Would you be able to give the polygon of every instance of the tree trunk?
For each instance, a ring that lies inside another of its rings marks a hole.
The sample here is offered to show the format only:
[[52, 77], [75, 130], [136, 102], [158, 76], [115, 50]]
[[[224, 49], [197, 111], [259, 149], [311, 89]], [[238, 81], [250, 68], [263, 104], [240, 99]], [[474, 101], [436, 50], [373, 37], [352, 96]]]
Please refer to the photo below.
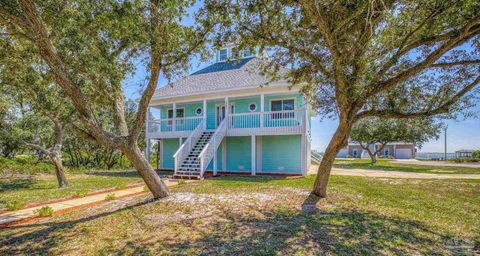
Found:
[[341, 120], [340, 121], [339, 125], [326, 150], [323, 156], [320, 164], [318, 170], [317, 175], [312, 192], [316, 195], [322, 198], [327, 197], [327, 187], [329, 179], [332, 166], [337, 154], [342, 147], [345, 147], [348, 141], [348, 137], [353, 124], [349, 121]]
[[369, 150], [368, 148], [367, 151], [369, 155], [371, 160], [371, 164], [375, 164], [376, 162], [376, 154], [371, 152], [370, 148]]
[[50, 156], [51, 161], [52, 161], [55, 166], [55, 171], [58, 183], [58, 186], [61, 188], [67, 187], [68, 186], [68, 182], [66, 178], [62, 161], [60, 154], [56, 152], [52, 152]]
[[127, 156], [133, 166], [138, 172], [141, 176], [145, 182], [152, 194], [155, 199], [162, 198], [168, 196], [168, 189], [164, 182], [160, 178], [155, 172], [141, 152], [136, 142], [132, 147], [126, 147], [122, 148], [122, 152]]

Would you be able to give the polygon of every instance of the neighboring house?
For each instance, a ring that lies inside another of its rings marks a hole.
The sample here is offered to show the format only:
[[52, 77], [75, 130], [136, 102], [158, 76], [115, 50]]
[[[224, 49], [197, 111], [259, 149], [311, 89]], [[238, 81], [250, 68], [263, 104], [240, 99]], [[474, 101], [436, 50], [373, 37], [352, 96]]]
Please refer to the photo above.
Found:
[[[399, 142], [394, 142], [386, 145], [377, 155], [379, 157], [391, 157], [397, 159], [410, 159], [415, 158], [416, 152], [415, 146], [411, 143]], [[341, 151], [337, 154], [337, 158], [369, 158], [368, 152], [362, 148], [358, 143], [350, 143], [346, 148], [339, 150]], [[376, 145], [370, 145], [371, 151], [374, 152], [374, 146], [378, 149], [381, 145], [377, 143]]]
[[[220, 173], [236, 173], [256, 175], [263, 174], [306, 175], [310, 162], [310, 120], [308, 103], [298, 87], [293, 87], [285, 80], [268, 83], [269, 79], [260, 74], [259, 67], [262, 61], [258, 52], [243, 51], [240, 60], [234, 59], [232, 46], [221, 49], [217, 53], [215, 63], [156, 91], [149, 106], [146, 134], [147, 144], [147, 156], [150, 156], [152, 140], [158, 140], [161, 170], [175, 170], [175, 177], [194, 178], [203, 177], [206, 172], [216, 175]], [[280, 74], [287, 70], [279, 70]]]
[[472, 158], [473, 156], [473, 152], [476, 150], [463, 149], [461, 150], [459, 150], [455, 151], [455, 158]]

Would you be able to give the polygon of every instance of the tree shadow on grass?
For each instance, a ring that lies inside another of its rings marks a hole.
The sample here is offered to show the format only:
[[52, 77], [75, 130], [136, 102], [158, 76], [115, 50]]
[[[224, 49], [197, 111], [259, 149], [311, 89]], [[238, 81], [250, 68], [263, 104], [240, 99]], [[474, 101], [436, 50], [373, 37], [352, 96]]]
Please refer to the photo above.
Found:
[[11, 179], [7, 181], [1, 181], [0, 184], [0, 192], [13, 191], [15, 191], [23, 189], [31, 188], [33, 184], [35, 184], [36, 181], [34, 179], [28, 178], [30, 179]]
[[[261, 217], [247, 216], [228, 207], [218, 209], [214, 216], [207, 216], [208, 220], [200, 229], [194, 220], [180, 220], [168, 225], [158, 226], [146, 219], [142, 219], [142, 223], [148, 226], [143, 232], [148, 232], [143, 236], [114, 237], [110, 238], [103, 237], [98, 239], [109, 239], [119, 247], [112, 246], [102, 253], [113, 255], [158, 255], [160, 251], [165, 254], [175, 255], [292, 255], [299, 252], [305, 255], [324, 255], [328, 254], [351, 255], [376, 255], [393, 254], [397, 255], [420, 254], [455, 254], [465, 252], [467, 255], [472, 248], [461, 246], [470, 245], [467, 241], [459, 240], [438, 232], [418, 222], [349, 209], [339, 209], [331, 212], [319, 210], [313, 213], [307, 213], [282, 206], [264, 210], [260, 209]], [[0, 255], [17, 254], [51, 254], [52, 250], [64, 253], [74, 252], [72, 248], [62, 248], [65, 241], [78, 239], [82, 234], [75, 227], [80, 224], [87, 223], [120, 211], [128, 211], [138, 207], [142, 207], [153, 201], [148, 199], [124, 208], [74, 220], [41, 224], [31, 224], [13, 228], [4, 236], [0, 238]], [[174, 241], [166, 240], [156, 233], [172, 232], [171, 236], [176, 238], [178, 229], [172, 229], [170, 225], [175, 225], [191, 234], [201, 234], [186, 238], [179, 235]], [[448, 246], [453, 242], [458, 246]], [[125, 221], [119, 224], [125, 225]]]

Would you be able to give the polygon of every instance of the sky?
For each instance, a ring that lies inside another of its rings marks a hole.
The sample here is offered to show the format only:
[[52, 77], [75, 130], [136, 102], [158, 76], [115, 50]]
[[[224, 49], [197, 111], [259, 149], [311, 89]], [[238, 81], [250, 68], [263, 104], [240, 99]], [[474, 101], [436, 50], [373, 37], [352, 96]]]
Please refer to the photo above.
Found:
[[[447, 151], [450, 152], [461, 149], [476, 149], [480, 150], [480, 101], [473, 109], [474, 112], [478, 113], [478, 117], [461, 120], [442, 120], [447, 125]], [[335, 131], [338, 122], [335, 120], [321, 120], [317, 117], [312, 117], [312, 149], [323, 152], [327, 146]], [[123, 82], [123, 86], [126, 97], [133, 99], [139, 98], [140, 92], [143, 89], [146, 82], [145, 79], [147, 76], [145, 68], [142, 63], [138, 63], [136, 72]], [[426, 142], [417, 152], [444, 152], [445, 144], [444, 134], [443, 131], [438, 140]], [[190, 74], [213, 63], [213, 60], [202, 62], [197, 58], [193, 58], [191, 62]], [[198, 1], [191, 9], [190, 14], [201, 6], [202, 1]], [[182, 23], [190, 26], [193, 22], [190, 17], [186, 17]], [[158, 88], [167, 84], [166, 80], [161, 78], [158, 85]]]
[[[450, 152], [461, 149], [480, 149], [480, 102], [474, 109], [475, 112], [479, 113], [479, 117], [475, 118], [471, 118], [464, 120], [443, 120], [448, 125], [447, 132], [447, 151]], [[324, 151], [333, 135], [339, 121], [333, 120], [322, 120], [318, 117], [312, 117], [312, 149], [317, 150], [320, 152]], [[133, 99], [139, 98], [140, 92], [144, 87], [147, 75], [143, 65], [140, 62], [137, 66], [137, 71], [125, 81], [123, 85], [126, 97]], [[418, 149], [418, 152], [444, 152], [444, 135], [443, 131], [438, 140], [425, 143], [422, 147]], [[206, 62], [201, 62], [195, 57], [191, 63], [190, 73], [212, 64], [213, 60]], [[158, 88], [167, 84], [166, 80], [162, 78], [159, 82]]]

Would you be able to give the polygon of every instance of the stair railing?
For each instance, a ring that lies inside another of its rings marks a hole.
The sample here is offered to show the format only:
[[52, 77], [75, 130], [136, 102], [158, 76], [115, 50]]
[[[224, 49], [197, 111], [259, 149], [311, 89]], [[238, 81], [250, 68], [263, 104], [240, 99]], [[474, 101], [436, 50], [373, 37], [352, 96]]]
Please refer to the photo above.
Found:
[[205, 119], [203, 119], [192, 132], [186, 140], [180, 147], [176, 152], [173, 157], [174, 157], [175, 169], [175, 174], [178, 174], [177, 173], [180, 168], [180, 167], [186, 158], [190, 153], [193, 147], [197, 142], [203, 133], [204, 131], [204, 125]]
[[227, 128], [227, 122], [228, 124], [227, 118], [224, 118], [220, 124], [217, 128], [215, 132], [210, 139], [201, 152], [199, 156], [200, 162], [200, 177], [203, 177], [204, 173], [208, 166], [210, 162], [213, 158], [216, 153], [218, 148], [226, 134]]

